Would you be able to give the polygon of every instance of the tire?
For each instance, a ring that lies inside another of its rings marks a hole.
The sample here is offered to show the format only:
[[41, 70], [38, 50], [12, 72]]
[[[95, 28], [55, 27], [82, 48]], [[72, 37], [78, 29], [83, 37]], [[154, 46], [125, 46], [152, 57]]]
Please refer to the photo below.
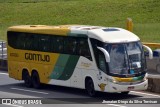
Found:
[[29, 71], [27, 71], [23, 73], [23, 77], [25, 86], [29, 88], [32, 87], [32, 83], [31, 78], [28, 72]]
[[96, 94], [96, 92], [94, 88], [94, 84], [92, 80], [93, 79], [89, 79], [86, 83], [86, 90], [89, 96], [94, 97]]
[[32, 78], [32, 83], [34, 88], [38, 89], [42, 86], [41, 85], [38, 73], [37, 72], [33, 72], [32, 76], [31, 80]]
[[129, 93], [129, 91], [124, 91], [126, 92], [121, 92], [121, 94], [126, 95], [130, 94]]

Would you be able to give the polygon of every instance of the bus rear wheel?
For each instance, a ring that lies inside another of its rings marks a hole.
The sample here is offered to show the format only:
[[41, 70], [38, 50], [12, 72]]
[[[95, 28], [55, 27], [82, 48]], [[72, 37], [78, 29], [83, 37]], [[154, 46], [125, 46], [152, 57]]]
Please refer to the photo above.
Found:
[[92, 80], [93, 79], [89, 79], [86, 83], [86, 90], [89, 96], [94, 97], [96, 94], [96, 92], [94, 88], [94, 84]]
[[31, 79], [32, 77], [32, 83], [34, 88], [38, 89], [42, 86], [41, 85], [38, 73], [37, 72], [33, 72], [32, 75]]
[[32, 87], [32, 83], [31, 78], [28, 72], [26, 70], [23, 74], [23, 78], [25, 86], [29, 88]]

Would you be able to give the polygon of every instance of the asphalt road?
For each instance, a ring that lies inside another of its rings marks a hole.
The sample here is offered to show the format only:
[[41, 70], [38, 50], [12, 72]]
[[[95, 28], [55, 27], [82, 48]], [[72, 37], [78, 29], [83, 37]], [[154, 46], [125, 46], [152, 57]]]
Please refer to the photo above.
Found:
[[[160, 94], [145, 92], [147, 91], [131, 91], [129, 95], [125, 95], [125, 96], [119, 93], [98, 93], [98, 97], [92, 98], [88, 97], [84, 90], [59, 86], [49, 85], [44, 85], [41, 89], [27, 88], [24, 86], [23, 81], [20, 81], [9, 78], [7, 72], [5, 71], [0, 71], [0, 102], [2, 102], [2, 99], [8, 99], [12, 98], [12, 101], [14, 98], [17, 102], [19, 98], [23, 98], [19, 100], [24, 101], [29, 100], [36, 101], [34, 100], [41, 101], [47, 104], [41, 104], [36, 105], [30, 104], [31, 105], [21, 104], [0, 104], [0, 107], [90, 107], [136, 107], [134, 106], [143, 107], [159, 107], [160, 103], [158, 104], [148, 104], [147, 100], [148, 101], [153, 101], [150, 103], [159, 102], [160, 102]], [[125, 104], [126, 103], [132, 103], [132, 102], [135, 104]], [[114, 102], [110, 104], [111, 101], [115, 101]], [[104, 102], [103, 104], [101, 103]], [[139, 103], [137, 104], [134, 103]]]

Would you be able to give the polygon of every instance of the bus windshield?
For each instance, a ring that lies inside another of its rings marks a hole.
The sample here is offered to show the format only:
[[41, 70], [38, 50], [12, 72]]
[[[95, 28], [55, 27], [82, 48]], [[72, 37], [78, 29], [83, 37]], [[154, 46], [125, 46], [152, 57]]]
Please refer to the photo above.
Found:
[[125, 75], [130, 74], [128, 75], [143, 73], [141, 72], [145, 71], [145, 59], [141, 43], [139, 42], [131, 42], [133, 43], [110, 44], [106, 44], [105, 47], [108, 52], [109, 52], [110, 56], [110, 62], [108, 63], [109, 65], [109, 72], [110, 74]]

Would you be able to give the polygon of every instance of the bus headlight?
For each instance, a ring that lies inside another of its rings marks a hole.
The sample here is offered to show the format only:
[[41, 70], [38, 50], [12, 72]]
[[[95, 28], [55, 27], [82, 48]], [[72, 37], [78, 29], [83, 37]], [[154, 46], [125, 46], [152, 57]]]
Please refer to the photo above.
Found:
[[108, 81], [113, 83], [117, 83], [117, 81], [113, 78], [108, 78]]

